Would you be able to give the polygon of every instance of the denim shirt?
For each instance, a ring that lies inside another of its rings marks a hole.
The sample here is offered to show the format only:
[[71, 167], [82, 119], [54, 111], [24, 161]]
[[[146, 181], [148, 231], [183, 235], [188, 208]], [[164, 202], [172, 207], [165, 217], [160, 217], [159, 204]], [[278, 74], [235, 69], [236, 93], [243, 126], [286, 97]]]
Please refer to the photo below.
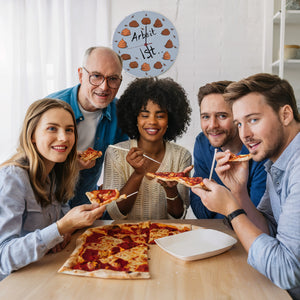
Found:
[[[210, 173], [211, 166], [213, 159], [215, 149], [209, 142], [209, 141], [202, 131], [197, 137], [195, 142], [194, 149], [194, 177], [199, 177], [208, 178]], [[250, 159], [249, 164], [249, 175], [247, 184], [247, 188], [251, 201], [257, 206], [263, 195], [265, 191], [266, 181], [266, 172], [264, 166], [265, 161], [261, 162], [256, 162]], [[224, 216], [220, 214], [211, 211], [206, 208], [203, 204], [199, 196], [190, 191], [190, 203], [193, 211], [196, 217], [200, 219], [217, 218], [224, 218]], [[213, 179], [219, 184], [224, 186], [223, 182], [220, 179], [214, 169], [212, 176], [212, 180]], [[247, 148], [243, 144], [241, 151], [237, 154], [248, 154], [249, 152]], [[221, 149], [218, 150], [222, 151]]]
[[[96, 160], [96, 163], [94, 167], [89, 169], [81, 170], [79, 176], [79, 180], [76, 186], [75, 196], [69, 201], [70, 206], [72, 207], [83, 204], [90, 203], [85, 194], [87, 191], [98, 190], [97, 183], [101, 174], [105, 152], [108, 146], [128, 139], [128, 136], [122, 133], [120, 128], [118, 128], [117, 123], [116, 106], [117, 98], [115, 98], [107, 107], [102, 110], [102, 114], [97, 126], [94, 145], [94, 149], [102, 152], [102, 156]], [[77, 124], [80, 122], [84, 121], [84, 117], [78, 105], [78, 101], [77, 97], [80, 84], [76, 85], [77, 86], [50, 94], [47, 98], [55, 98], [60, 99], [70, 104], [74, 112]]]
[[37, 203], [34, 193], [32, 189], [28, 173], [25, 169], [13, 165], [5, 166], [0, 169], [0, 270], [0, 280], [11, 273], [12, 271], [17, 270], [41, 258], [52, 248], [59, 243], [63, 241], [63, 237], [60, 235], [55, 222], [65, 214], [69, 209], [69, 205], [62, 205], [56, 201], [44, 208]]
[[269, 160], [265, 165], [267, 173], [267, 184], [266, 191], [258, 207], [258, 208], [266, 217], [269, 225], [270, 235], [264, 234], [259, 235], [252, 244], [249, 250], [248, 259], [248, 263], [271, 280], [275, 284], [284, 289], [297, 288], [293, 291], [293, 295], [297, 295], [300, 300], [300, 133], [298, 133], [274, 164]]

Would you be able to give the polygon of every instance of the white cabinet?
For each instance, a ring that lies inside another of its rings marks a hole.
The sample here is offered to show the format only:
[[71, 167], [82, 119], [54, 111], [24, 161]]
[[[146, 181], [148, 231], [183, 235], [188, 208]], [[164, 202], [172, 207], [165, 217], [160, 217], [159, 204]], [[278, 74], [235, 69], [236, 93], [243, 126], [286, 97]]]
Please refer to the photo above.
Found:
[[274, 0], [273, 30], [273, 44], [272, 51], [273, 49], [272, 62], [272, 72], [278, 75], [282, 78], [287, 79], [293, 86], [298, 104], [299, 107], [300, 105], [300, 49], [298, 50], [298, 54], [297, 58], [291, 59], [284, 59], [284, 45], [300, 45], [300, 10], [293, 10], [287, 9], [287, 0]]

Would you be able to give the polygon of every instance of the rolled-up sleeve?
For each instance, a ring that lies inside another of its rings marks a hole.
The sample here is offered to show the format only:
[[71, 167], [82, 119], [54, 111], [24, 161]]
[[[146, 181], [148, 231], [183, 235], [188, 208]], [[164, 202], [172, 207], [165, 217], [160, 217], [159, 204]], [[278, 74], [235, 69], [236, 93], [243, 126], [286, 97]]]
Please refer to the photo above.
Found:
[[[296, 288], [300, 287], [300, 197], [300, 183], [299, 160], [296, 164], [293, 159], [289, 161], [289, 172], [285, 172], [283, 176], [274, 179], [274, 184], [268, 175], [268, 189], [259, 205], [259, 210], [263, 212], [269, 225], [270, 235], [264, 234], [259, 235], [250, 247], [248, 257], [248, 263], [271, 280], [275, 284], [281, 288], [286, 289]], [[280, 174], [280, 170], [274, 169], [272, 176]], [[273, 225], [276, 221], [277, 226]]]

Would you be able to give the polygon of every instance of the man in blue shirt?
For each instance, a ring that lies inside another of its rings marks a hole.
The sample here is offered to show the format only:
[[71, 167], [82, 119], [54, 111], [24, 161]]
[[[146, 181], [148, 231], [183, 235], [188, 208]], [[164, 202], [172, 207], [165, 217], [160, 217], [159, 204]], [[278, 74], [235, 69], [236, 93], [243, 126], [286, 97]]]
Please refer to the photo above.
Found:
[[[215, 150], [222, 151], [229, 150], [235, 154], [248, 154], [249, 152], [246, 147], [242, 142], [238, 134], [238, 130], [236, 126], [233, 122], [231, 107], [225, 101], [223, 95], [226, 87], [233, 82], [229, 81], [221, 81], [209, 83], [199, 89], [198, 96], [198, 100], [200, 108], [200, 116], [202, 132], [197, 136], [194, 147], [194, 177], [198, 177], [209, 178], [210, 172]], [[257, 162], [249, 160], [249, 176], [247, 186], [248, 194], [256, 207], [265, 191], [266, 171], [265, 173], [263, 162]], [[224, 216], [209, 210], [204, 206], [199, 196], [195, 194], [191, 190], [190, 197], [190, 201], [193, 212], [197, 218], [224, 218]], [[219, 184], [224, 185], [214, 170], [211, 177]]]
[[78, 130], [78, 154], [90, 147], [102, 152], [102, 157], [94, 161], [84, 162], [78, 155], [78, 163], [81, 170], [79, 180], [76, 186], [75, 196], [69, 202], [71, 207], [90, 202], [84, 193], [91, 191], [97, 189], [97, 183], [101, 173], [105, 151], [110, 144], [114, 144], [128, 139], [117, 126], [116, 105], [116, 96], [122, 80], [122, 59], [112, 49], [104, 47], [90, 47], [85, 53], [82, 67], [78, 68], [78, 72], [80, 84], [70, 88], [50, 94], [47, 98], [57, 98], [65, 101], [70, 104], [75, 114]]
[[243, 163], [228, 163], [230, 154], [226, 152], [217, 153], [216, 157], [217, 163], [216, 172], [229, 190], [209, 180], [203, 180], [211, 192], [194, 188], [193, 191], [199, 195], [207, 208], [226, 215], [239, 239], [248, 253], [248, 263], [268, 278], [279, 287], [288, 290], [293, 299], [300, 299], [300, 167], [300, 118], [293, 90], [289, 83], [275, 75], [263, 74], [254, 75], [228, 86], [224, 95], [232, 108], [235, 123], [238, 127], [240, 138], [252, 154], [253, 160], [258, 161], [268, 159], [265, 165], [267, 173], [266, 191], [257, 208], [251, 203], [246, 186], [248, 172]]

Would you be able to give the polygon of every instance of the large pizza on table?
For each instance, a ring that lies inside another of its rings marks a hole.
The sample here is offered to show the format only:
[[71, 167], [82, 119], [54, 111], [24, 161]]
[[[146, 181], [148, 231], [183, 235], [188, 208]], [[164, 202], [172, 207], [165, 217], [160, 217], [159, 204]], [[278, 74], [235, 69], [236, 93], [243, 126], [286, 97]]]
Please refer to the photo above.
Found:
[[59, 270], [58, 272], [74, 275], [93, 277], [106, 278], [135, 279], [150, 278], [148, 262], [148, 254], [149, 244], [155, 244], [155, 239], [180, 233], [191, 230], [191, 225], [187, 224], [169, 224], [146, 221], [146, 222], [122, 224], [113, 224], [87, 229], [77, 240], [75, 249], [67, 260]]

